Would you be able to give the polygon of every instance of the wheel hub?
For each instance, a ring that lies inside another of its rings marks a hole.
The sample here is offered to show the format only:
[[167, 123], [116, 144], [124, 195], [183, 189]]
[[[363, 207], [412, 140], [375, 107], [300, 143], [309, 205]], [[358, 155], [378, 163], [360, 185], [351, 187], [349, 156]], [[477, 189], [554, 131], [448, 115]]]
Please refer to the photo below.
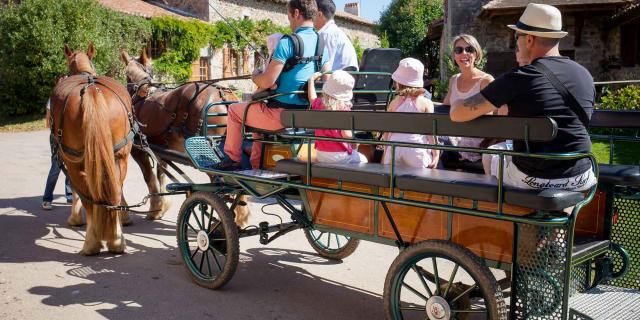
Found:
[[197, 244], [198, 248], [202, 251], [206, 251], [208, 249], [209, 245], [209, 238], [207, 233], [203, 230], [202, 230], [198, 232], [196, 240], [197, 240]]
[[446, 320], [450, 319], [451, 313], [450, 307], [447, 301], [443, 298], [439, 296], [433, 296], [427, 300], [426, 307], [426, 311], [427, 315], [430, 320]]

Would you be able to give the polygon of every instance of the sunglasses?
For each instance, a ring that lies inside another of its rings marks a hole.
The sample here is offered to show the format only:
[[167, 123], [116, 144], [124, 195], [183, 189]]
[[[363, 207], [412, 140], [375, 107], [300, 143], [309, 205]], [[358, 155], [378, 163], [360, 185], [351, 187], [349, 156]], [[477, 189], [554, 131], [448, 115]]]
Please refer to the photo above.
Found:
[[474, 48], [470, 46], [464, 47], [459, 47], [459, 46], [454, 48], [454, 53], [457, 54], [463, 54], [461, 53], [466, 52], [470, 54], [476, 53]]
[[519, 38], [519, 37], [523, 36], [527, 36], [525, 35], [527, 34], [521, 33], [516, 32], [514, 35], [514, 39], [516, 43], [517, 42]]

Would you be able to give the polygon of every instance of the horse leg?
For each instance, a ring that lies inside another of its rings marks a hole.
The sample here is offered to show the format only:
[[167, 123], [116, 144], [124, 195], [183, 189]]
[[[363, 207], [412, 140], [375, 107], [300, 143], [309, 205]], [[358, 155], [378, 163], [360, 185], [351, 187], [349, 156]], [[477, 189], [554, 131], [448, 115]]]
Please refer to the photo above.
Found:
[[91, 205], [87, 205], [85, 208], [86, 212], [86, 218], [87, 226], [84, 244], [80, 254], [87, 256], [94, 255], [98, 254], [101, 250], [102, 246], [99, 235], [97, 233], [96, 225], [94, 220], [95, 206]]
[[244, 201], [245, 205], [240, 205], [240, 204], [236, 206], [234, 211], [235, 215], [235, 222], [238, 227], [243, 228], [247, 225], [250, 213], [249, 207], [248, 204], [248, 196], [246, 195], [240, 195], [236, 197], [240, 197], [240, 201]]
[[75, 191], [73, 191], [72, 194], [72, 199], [73, 199], [71, 207], [71, 213], [67, 221], [69, 226], [76, 227], [78, 227], [84, 225], [84, 223], [82, 217], [82, 204], [80, 200], [80, 199]]
[[[133, 224], [133, 222], [131, 219], [128, 211], [119, 211], [118, 214], [122, 223], [122, 226], [129, 226]], [[124, 196], [124, 194], [122, 194], [121, 201], [121, 206], [127, 206], [128, 204]]]
[[[165, 213], [170, 207], [171, 204], [167, 198], [161, 196], [157, 196], [160, 203], [159, 211], [155, 211], [151, 210], [147, 215], [147, 219], [152, 220], [156, 220], [162, 218]], [[166, 192], [166, 176], [163, 170], [166, 170], [167, 165], [163, 161], [159, 160], [157, 166], [156, 174], [159, 184], [159, 192]]]
[[[121, 214], [115, 215], [116, 220], [113, 226], [109, 226], [115, 228], [116, 235], [114, 239], [107, 241], [107, 248], [110, 253], [124, 253], [126, 248], [126, 242], [122, 231]], [[109, 214], [107, 211], [105, 214]]]
[[[143, 151], [134, 147], [131, 152], [131, 155], [139, 166], [141, 170], [149, 191], [149, 193], [160, 193], [160, 185], [158, 181], [158, 177], [152, 167], [151, 160], [149, 156]], [[160, 217], [164, 214], [163, 207], [163, 201], [162, 197], [158, 196], [152, 196], [149, 198], [150, 202], [150, 206], [149, 210], [154, 213], [160, 213]], [[151, 215], [151, 213], [146, 216], [150, 219], [149, 215]]]

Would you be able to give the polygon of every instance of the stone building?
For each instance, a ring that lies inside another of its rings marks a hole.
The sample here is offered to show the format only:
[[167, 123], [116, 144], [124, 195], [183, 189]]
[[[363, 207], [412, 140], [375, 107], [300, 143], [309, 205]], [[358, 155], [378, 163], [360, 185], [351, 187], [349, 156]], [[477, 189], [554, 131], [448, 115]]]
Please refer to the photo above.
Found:
[[[569, 33], [560, 43], [561, 54], [570, 57], [587, 68], [597, 81], [612, 80], [640, 79], [640, 19], [640, 1], [636, 0], [538, 0], [534, 2], [555, 5], [563, 14], [563, 29]], [[497, 76], [516, 66], [514, 51], [514, 31], [505, 26], [515, 23], [530, 1], [524, 0], [445, 0], [445, 12], [441, 42], [441, 66], [444, 66], [443, 56], [450, 55], [449, 43], [457, 34], [466, 33], [476, 36], [487, 53], [487, 63], [485, 69], [493, 75]]]
[[[171, 0], [153, 1], [131, 0], [98, 0], [103, 4], [116, 10], [144, 16], [159, 16], [157, 10], [162, 10], [169, 14], [195, 18], [208, 22], [215, 22], [222, 19], [237, 19], [248, 18], [254, 20], [270, 20], [277, 25], [288, 26], [286, 10], [286, 0]], [[214, 79], [239, 75], [250, 74], [259, 60], [254, 52], [249, 48], [237, 51], [230, 48], [202, 48], [199, 60], [193, 62], [191, 80]], [[358, 3], [350, 5], [345, 9], [351, 12], [337, 11], [335, 19], [337, 23], [353, 41], [359, 41], [362, 48], [379, 47], [379, 40], [373, 29], [376, 24], [351, 13], [359, 13]], [[242, 80], [238, 81], [228, 81], [222, 84], [234, 86], [244, 92], [253, 91], [253, 83], [249, 80]]]

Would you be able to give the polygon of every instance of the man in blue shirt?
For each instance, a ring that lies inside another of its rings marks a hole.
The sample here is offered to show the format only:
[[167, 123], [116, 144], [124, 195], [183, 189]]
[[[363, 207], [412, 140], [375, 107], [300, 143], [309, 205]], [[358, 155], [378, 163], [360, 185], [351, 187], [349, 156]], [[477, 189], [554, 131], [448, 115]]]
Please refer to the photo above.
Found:
[[[227, 133], [224, 150], [228, 157], [216, 167], [221, 170], [235, 170], [240, 168], [240, 162], [242, 155], [242, 137], [241, 130], [245, 109], [249, 108], [244, 125], [265, 130], [278, 130], [284, 127], [280, 120], [280, 113], [286, 109], [306, 109], [309, 102], [294, 94], [287, 94], [271, 99], [266, 103], [260, 102], [251, 104], [245, 103], [233, 104], [229, 106], [228, 113]], [[254, 75], [252, 79], [257, 86], [263, 88], [271, 88], [274, 84], [277, 86], [276, 93], [285, 93], [301, 89], [315, 72], [329, 70], [327, 49], [324, 49], [320, 65], [322, 70], [316, 70], [316, 62], [312, 61], [295, 65], [291, 70], [285, 70], [285, 63], [295, 55], [294, 44], [290, 37], [283, 37], [279, 42], [275, 50], [271, 61], [263, 73]], [[291, 29], [302, 39], [304, 49], [303, 56], [308, 57], [316, 56], [317, 34], [313, 29], [313, 20], [318, 11], [316, 2], [312, 0], [290, 0], [287, 6], [287, 14]], [[251, 158], [251, 164], [254, 169], [259, 167], [260, 162], [261, 144], [254, 142], [252, 147]]]
[[328, 52], [332, 71], [339, 70], [358, 71], [358, 64], [357, 55], [353, 45], [348, 37], [336, 24], [334, 20], [336, 9], [335, 3], [331, 0], [316, 0], [318, 8], [318, 13], [314, 21], [314, 25], [323, 39]]

